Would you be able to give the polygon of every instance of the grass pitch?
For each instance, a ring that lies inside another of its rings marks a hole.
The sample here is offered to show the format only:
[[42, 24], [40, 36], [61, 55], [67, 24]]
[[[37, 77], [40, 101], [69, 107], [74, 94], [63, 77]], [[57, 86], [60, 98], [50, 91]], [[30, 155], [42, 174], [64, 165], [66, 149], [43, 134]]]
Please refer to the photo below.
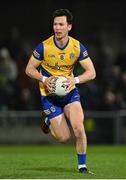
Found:
[[126, 179], [126, 146], [88, 146], [87, 159], [87, 164], [90, 170], [94, 172], [97, 175], [82, 174], [78, 173], [77, 166], [77, 160], [75, 148], [71, 145], [45, 145], [39, 146], [35, 145], [31, 146], [0, 146], [0, 179], [15, 179], [13, 178], [20, 179]]

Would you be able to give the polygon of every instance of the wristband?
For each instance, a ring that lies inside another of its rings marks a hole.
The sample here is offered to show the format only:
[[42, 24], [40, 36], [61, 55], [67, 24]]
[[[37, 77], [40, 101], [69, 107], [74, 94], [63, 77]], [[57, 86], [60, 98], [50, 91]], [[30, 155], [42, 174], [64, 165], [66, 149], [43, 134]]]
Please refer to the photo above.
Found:
[[41, 81], [44, 83], [47, 78], [46, 76], [42, 76]]
[[78, 77], [73, 78], [75, 79], [75, 84], [79, 84], [80, 81]]

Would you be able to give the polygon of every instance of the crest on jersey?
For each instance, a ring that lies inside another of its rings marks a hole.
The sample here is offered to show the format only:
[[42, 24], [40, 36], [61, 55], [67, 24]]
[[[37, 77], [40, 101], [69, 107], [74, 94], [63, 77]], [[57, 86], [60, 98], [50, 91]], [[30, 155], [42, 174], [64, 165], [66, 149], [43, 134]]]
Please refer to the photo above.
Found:
[[71, 58], [69, 59], [73, 59], [75, 56], [75, 54], [74, 53], [70, 53], [69, 57]]

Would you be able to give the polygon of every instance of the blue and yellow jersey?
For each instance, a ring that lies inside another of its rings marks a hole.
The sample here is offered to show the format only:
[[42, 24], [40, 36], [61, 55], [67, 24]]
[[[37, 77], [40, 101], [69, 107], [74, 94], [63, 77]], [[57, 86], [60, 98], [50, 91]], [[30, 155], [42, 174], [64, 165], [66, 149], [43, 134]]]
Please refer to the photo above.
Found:
[[[67, 43], [63, 48], [59, 48], [56, 43], [53, 35], [46, 40], [39, 44], [37, 46], [33, 52], [32, 57], [34, 59], [38, 61], [41, 61], [40, 72], [43, 75], [48, 77], [51, 76], [69, 76], [74, 77], [73, 72], [75, 64], [78, 61], [86, 61], [90, 59], [87, 52], [86, 48], [77, 40], [69, 36], [69, 39]], [[49, 95], [48, 91], [46, 89], [43, 84], [44, 83], [39, 83], [41, 95]], [[74, 85], [74, 87], [72, 89], [76, 87]]]

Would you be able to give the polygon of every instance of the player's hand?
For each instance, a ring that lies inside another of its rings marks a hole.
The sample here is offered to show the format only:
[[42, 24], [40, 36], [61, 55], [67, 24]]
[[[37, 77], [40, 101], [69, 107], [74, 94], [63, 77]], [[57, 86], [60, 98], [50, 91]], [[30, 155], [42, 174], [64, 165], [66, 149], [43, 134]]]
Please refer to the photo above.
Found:
[[44, 83], [44, 84], [49, 92], [52, 93], [54, 90], [55, 86], [54, 85], [54, 81], [53, 81], [55, 77], [54, 76], [50, 76], [52, 77], [46, 78], [46, 79]]
[[75, 81], [74, 77], [66, 76], [64, 76], [68, 79], [65, 81], [64, 80], [64, 85], [65, 83], [68, 87], [66, 88], [69, 90], [72, 90], [70, 89], [74, 86], [72, 85], [75, 85]]

